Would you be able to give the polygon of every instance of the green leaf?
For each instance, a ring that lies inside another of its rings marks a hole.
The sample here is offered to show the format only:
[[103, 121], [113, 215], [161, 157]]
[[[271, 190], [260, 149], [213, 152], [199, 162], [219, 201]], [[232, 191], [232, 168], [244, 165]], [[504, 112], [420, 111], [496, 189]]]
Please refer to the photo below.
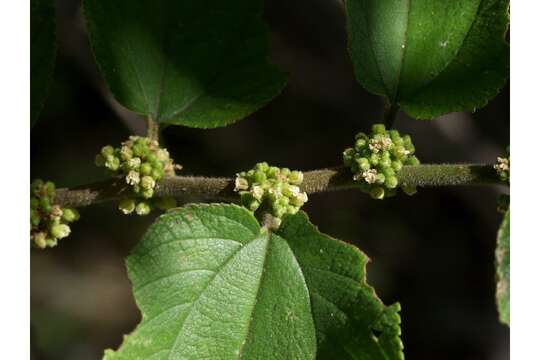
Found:
[[454, 111], [474, 110], [483, 106], [501, 90], [509, 75], [509, 47], [504, 38], [508, 27], [508, 0], [346, 0], [350, 51], [358, 81], [370, 92], [387, 97], [390, 102], [399, 104], [409, 115], [419, 118], [431, 118]]
[[31, 85], [31, 126], [33, 127], [39, 116], [42, 109], [52, 81], [56, 54], [56, 38], [55, 11], [51, 0], [32, 0], [31, 3], [31, 67], [30, 71]]
[[497, 281], [496, 296], [500, 321], [510, 326], [510, 210], [507, 210], [505, 214], [497, 235], [496, 261]]
[[159, 123], [182, 125], [198, 128], [211, 128], [228, 125], [249, 115], [266, 104], [282, 90], [286, 82], [285, 75], [267, 61], [268, 51], [267, 31], [261, 19], [262, 0], [210, 0], [202, 1], [180, 0], [117, 0], [113, 1], [85, 0], [84, 6], [91, 43], [99, 66], [112, 92], [118, 101], [131, 110], [151, 117]]
[[355, 360], [360, 359], [379, 360], [396, 360], [404, 358], [402, 350], [399, 309], [399, 303], [386, 308], [366, 281], [366, 268], [369, 258], [357, 248], [344, 242], [332, 238], [318, 231], [316, 227], [310, 223], [305, 213], [301, 212], [294, 216], [286, 217], [277, 233], [288, 242], [302, 270], [310, 293], [311, 305], [317, 333], [319, 360]]
[[[388, 329], [395, 329], [396, 308], [385, 308], [375, 296], [372, 289], [362, 282], [366, 257], [353, 247], [320, 234], [308, 221], [304, 214], [288, 217], [277, 234], [270, 234], [258, 224], [252, 213], [235, 205], [216, 204], [212, 205], [193, 205], [171, 211], [157, 219], [127, 259], [128, 272], [133, 284], [135, 298], [142, 312], [142, 322], [117, 351], [106, 350], [105, 359], [307, 359], [315, 359], [317, 342], [321, 348], [329, 348], [329, 341], [338, 335], [337, 331], [343, 330], [343, 345], [359, 359], [393, 359], [395, 340]], [[333, 358], [321, 353], [319, 359]], [[343, 350], [336, 344], [336, 353]], [[373, 332], [380, 334], [378, 341]]]

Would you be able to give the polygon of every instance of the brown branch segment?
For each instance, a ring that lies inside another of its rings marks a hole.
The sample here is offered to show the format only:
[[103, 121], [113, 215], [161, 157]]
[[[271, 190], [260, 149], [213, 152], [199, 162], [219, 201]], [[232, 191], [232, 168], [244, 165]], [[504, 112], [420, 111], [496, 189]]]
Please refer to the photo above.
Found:
[[[476, 164], [436, 164], [432, 165], [404, 166], [397, 176], [400, 184], [416, 185], [420, 187], [504, 184], [499, 178], [492, 165]], [[188, 196], [223, 201], [236, 201], [240, 198], [234, 191], [234, 179], [185, 176], [177, 176], [163, 179], [159, 182], [154, 197], [172, 196], [179, 198]], [[129, 192], [129, 187], [120, 179], [113, 179], [103, 182], [85, 185], [70, 189], [57, 189], [56, 202], [63, 206], [80, 207], [108, 201], [117, 200], [126, 196]], [[304, 172], [304, 180], [301, 188], [309, 194], [340, 190], [353, 189], [357, 187], [349, 170], [343, 167], [338, 167]]]

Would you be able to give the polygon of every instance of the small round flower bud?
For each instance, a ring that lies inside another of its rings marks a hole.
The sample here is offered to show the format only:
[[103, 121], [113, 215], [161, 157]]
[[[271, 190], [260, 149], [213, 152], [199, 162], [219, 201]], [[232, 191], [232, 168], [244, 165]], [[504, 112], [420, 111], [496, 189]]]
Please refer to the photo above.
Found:
[[81, 217], [76, 209], [66, 208], [64, 210], [63, 208], [62, 219], [68, 223], [70, 223], [76, 221]]
[[372, 127], [372, 132], [375, 134], [384, 134], [386, 133], [386, 129], [384, 124], [374, 124]]
[[55, 225], [51, 226], [50, 232], [53, 237], [57, 239], [61, 239], [66, 237], [70, 234], [71, 230], [69, 226], [65, 224], [53, 224]]
[[387, 176], [384, 183], [386, 187], [392, 189], [396, 188], [398, 184], [398, 180], [397, 177], [393, 176], [389, 176], [388, 178]]
[[293, 170], [288, 176], [288, 182], [294, 185], [298, 185], [302, 184], [304, 177], [303, 173], [301, 171]]
[[120, 167], [120, 162], [119, 158], [115, 157], [111, 155], [111, 156], [106, 157], [105, 167], [111, 170], [112, 171], [117, 171]]
[[266, 180], [266, 175], [264, 172], [260, 171], [255, 171], [252, 177], [253, 182], [261, 184], [262, 183]]
[[150, 163], [144, 162], [146, 163], [142, 163], [139, 168], [139, 172], [143, 175], [151, 175], [153, 169]]
[[31, 241], [32, 240], [36, 247], [43, 249], [46, 248], [47, 245], [46, 240], [46, 233], [44, 232], [36, 232], [38, 233], [34, 233], [31, 237]]
[[267, 172], [267, 177], [269, 178], [273, 178], [273, 179], [277, 178], [280, 173], [280, 169], [277, 167], [272, 166], [271, 168], [270, 166]]
[[128, 146], [122, 146], [120, 150], [120, 155], [121, 159], [125, 161], [129, 161], [133, 156], [133, 152], [131, 148]]
[[143, 176], [140, 181], [140, 184], [142, 188], [147, 190], [150, 189], [154, 189], [156, 182], [151, 176]]
[[144, 202], [142, 201], [138, 203], [135, 209], [137, 215], [143, 216], [146, 215], [150, 213], [151, 209], [150, 205], [146, 202]]
[[122, 211], [125, 215], [130, 214], [135, 210], [136, 204], [135, 200], [133, 199], [126, 198], [121, 200], [118, 207], [120, 211]]
[[269, 168], [269, 167], [268, 163], [264, 162], [260, 162], [255, 165], [255, 169], [258, 171], [267, 172]]
[[290, 203], [295, 206], [298, 208], [302, 207], [308, 200], [308, 196], [306, 192], [302, 192], [291, 198]]
[[143, 198], [148, 199], [152, 198], [153, 194], [154, 194], [154, 190], [150, 188], [151, 189], [144, 189], [139, 193], [141, 194]]
[[379, 186], [375, 186], [371, 188], [370, 193], [371, 197], [375, 199], [383, 199], [385, 194], [385, 190], [383, 187]]
[[101, 153], [105, 159], [106, 158], [109, 156], [115, 155], [114, 154], [114, 148], [112, 146], [108, 145], [103, 147], [102, 146]]
[[411, 156], [407, 161], [407, 165], [416, 166], [420, 164], [420, 162], [416, 156]]

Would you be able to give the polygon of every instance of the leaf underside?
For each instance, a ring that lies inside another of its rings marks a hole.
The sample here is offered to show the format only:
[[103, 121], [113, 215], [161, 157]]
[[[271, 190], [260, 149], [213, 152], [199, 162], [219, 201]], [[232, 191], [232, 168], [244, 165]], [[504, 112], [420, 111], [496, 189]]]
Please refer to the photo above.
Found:
[[105, 359], [327, 359], [360, 359], [387, 360], [402, 359], [398, 311], [399, 305], [385, 307], [365, 281], [364, 268], [368, 258], [355, 248], [318, 232], [303, 213], [287, 217], [278, 232], [271, 234], [261, 228], [251, 212], [235, 205], [215, 204], [211, 205], [192, 205], [171, 211], [161, 217], [153, 224], [127, 260], [128, 273], [133, 284], [134, 295], [142, 313], [142, 321], [134, 332], [126, 338], [118, 351], [106, 350]]
[[119, 102], [131, 110], [148, 116], [161, 123], [182, 125], [199, 128], [211, 128], [228, 125], [247, 116], [266, 104], [280, 92], [285, 84], [285, 75], [267, 61], [268, 51], [267, 31], [260, 17], [262, 0], [207, 0], [203, 1], [179, 0], [118, 0], [112, 1], [84, 0], [84, 6], [90, 38], [96, 59], [112, 93]]
[[509, 47], [505, 37], [509, 21], [507, 0], [346, 0], [350, 52], [358, 81], [370, 92], [387, 97], [390, 102], [397, 103], [411, 116], [424, 119], [431, 118], [455, 111], [475, 110], [483, 106], [499, 92], [506, 82], [509, 75]]
[[52, 82], [56, 53], [56, 36], [55, 11], [51, 0], [31, 0], [31, 27], [30, 31], [31, 43], [31, 63], [30, 67], [31, 91], [31, 126], [34, 126], [44, 105], [45, 100]]
[[510, 327], [510, 212], [508, 209], [505, 214], [497, 235], [496, 262], [497, 281], [496, 294], [497, 303], [500, 321]]

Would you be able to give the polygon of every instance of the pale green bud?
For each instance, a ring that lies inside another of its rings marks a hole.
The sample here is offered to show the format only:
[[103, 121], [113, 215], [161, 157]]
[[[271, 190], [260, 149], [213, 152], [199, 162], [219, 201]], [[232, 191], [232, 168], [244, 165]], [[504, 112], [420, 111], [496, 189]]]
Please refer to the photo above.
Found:
[[383, 124], [374, 124], [372, 127], [372, 132], [375, 134], [385, 134], [386, 130], [385, 125]]
[[302, 206], [308, 201], [308, 196], [306, 192], [302, 192], [298, 194], [290, 200], [291, 204], [297, 207], [301, 207]]
[[79, 212], [75, 209], [69, 208], [64, 208], [63, 210], [62, 219], [67, 222], [70, 223], [76, 221], [80, 218], [80, 216]]
[[71, 230], [69, 226], [65, 224], [55, 224], [50, 228], [50, 232], [53, 237], [57, 239], [61, 239], [66, 237], [70, 235]]
[[146, 190], [150, 189], [154, 189], [156, 182], [151, 176], [143, 176], [140, 182], [141, 187]]
[[133, 199], [128, 198], [120, 200], [118, 208], [121, 211], [125, 214], [130, 214], [135, 210], [136, 204], [135, 200]]
[[385, 190], [383, 187], [377, 186], [375, 186], [370, 190], [370, 194], [372, 198], [377, 199], [383, 199], [385, 194]]
[[120, 152], [120, 157], [125, 161], [129, 161], [133, 156], [133, 152], [131, 148], [127, 146], [122, 146]]
[[108, 145], [103, 147], [102, 146], [101, 153], [106, 159], [109, 156], [113, 156], [114, 154], [114, 148], [112, 146]]
[[135, 210], [138, 215], [142, 216], [146, 215], [150, 213], [151, 209], [150, 205], [146, 202], [139, 202], [136, 207]]
[[304, 177], [304, 176], [303, 172], [295, 170], [294, 169], [288, 176], [288, 180], [291, 184], [296, 185], [301, 185], [303, 181]]
[[31, 239], [37, 247], [43, 249], [47, 246], [46, 239], [46, 233], [44, 232], [36, 232], [38, 233], [34, 233], [31, 237]]
[[153, 169], [150, 163], [146, 162], [144, 163], [142, 163], [139, 168], [139, 172], [143, 175], [151, 175]]

